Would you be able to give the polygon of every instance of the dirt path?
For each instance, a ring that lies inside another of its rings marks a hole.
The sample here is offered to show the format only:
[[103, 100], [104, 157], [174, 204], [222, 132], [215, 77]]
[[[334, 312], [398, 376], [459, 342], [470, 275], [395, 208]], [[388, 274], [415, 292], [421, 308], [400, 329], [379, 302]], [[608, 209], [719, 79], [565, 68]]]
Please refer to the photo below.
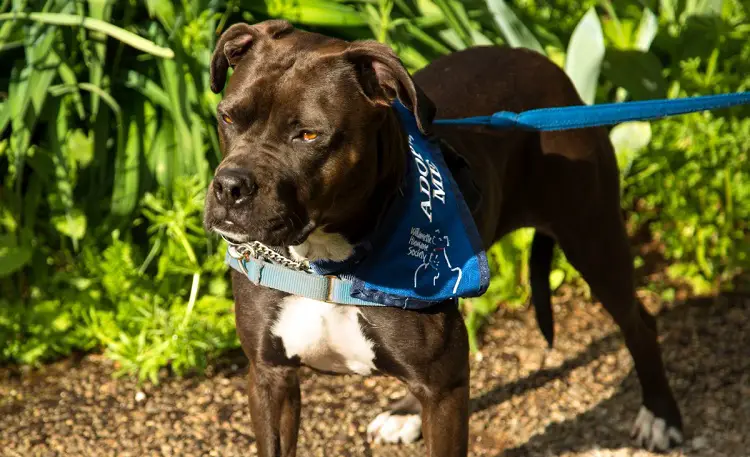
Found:
[[[520, 457], [575, 456], [646, 456], [657, 455], [631, 448], [628, 433], [639, 406], [639, 393], [632, 363], [610, 319], [582, 298], [556, 298], [558, 348], [547, 352], [529, 312], [499, 314], [484, 336], [483, 359], [473, 362], [472, 385], [471, 450], [474, 456]], [[138, 388], [134, 381], [110, 379], [111, 365], [99, 356], [89, 356], [77, 361], [67, 360], [33, 372], [22, 373], [8, 369], [0, 369], [0, 456], [217, 456], [226, 457], [256, 455], [244, 387], [244, 360], [240, 355], [226, 360], [205, 378], [167, 379], [159, 386]], [[662, 310], [659, 319], [667, 368], [686, 421], [688, 443], [668, 456], [705, 456], [750, 457], [750, 298], [732, 297], [708, 300], [695, 300]], [[303, 423], [300, 438], [300, 456], [424, 456], [423, 442], [407, 446], [369, 446], [365, 438], [365, 426], [393, 399], [406, 392], [401, 384], [386, 378], [328, 377], [303, 372]]]

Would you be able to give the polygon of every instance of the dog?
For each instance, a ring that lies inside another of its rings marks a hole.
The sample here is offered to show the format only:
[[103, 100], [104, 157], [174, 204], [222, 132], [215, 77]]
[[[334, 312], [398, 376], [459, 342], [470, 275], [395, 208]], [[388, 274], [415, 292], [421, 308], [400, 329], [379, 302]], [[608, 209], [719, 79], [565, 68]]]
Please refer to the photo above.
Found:
[[[372, 231], [405, 174], [408, 149], [406, 136], [392, 108], [396, 98], [413, 113], [420, 131], [440, 139], [445, 157], [472, 213], [485, 248], [517, 228], [535, 227], [530, 263], [532, 298], [543, 333], [552, 342], [549, 276], [553, 247], [558, 244], [621, 329], [640, 381], [643, 402], [633, 429], [635, 439], [646, 448], [665, 450], [682, 440], [682, 418], [664, 372], [655, 320], [635, 298], [632, 256], [621, 213], [617, 162], [605, 128], [547, 132], [433, 125], [433, 119], [486, 115], [502, 110], [518, 112], [531, 109], [583, 104], [566, 74], [543, 55], [527, 50], [492, 46], [472, 48], [439, 58], [411, 77], [389, 46], [372, 41], [345, 41], [297, 29], [284, 20], [271, 20], [252, 25], [235, 23], [220, 36], [210, 64], [210, 88], [218, 94], [227, 86], [217, 111], [218, 131], [223, 158], [208, 189], [204, 220], [206, 228], [237, 242], [253, 240], [279, 248], [296, 260], [344, 260], [352, 254], [354, 247]], [[256, 286], [238, 271], [232, 271], [238, 337], [249, 360], [249, 405], [260, 457], [293, 456], [296, 452], [300, 413], [299, 368], [304, 365], [324, 373], [384, 374], [399, 378], [411, 393], [372, 422], [367, 433], [373, 441], [411, 441], [423, 436], [430, 457], [467, 456], [469, 407], [469, 351], [465, 326], [454, 300], [419, 311], [331, 304]], [[424, 275], [456, 274], [437, 250]]]

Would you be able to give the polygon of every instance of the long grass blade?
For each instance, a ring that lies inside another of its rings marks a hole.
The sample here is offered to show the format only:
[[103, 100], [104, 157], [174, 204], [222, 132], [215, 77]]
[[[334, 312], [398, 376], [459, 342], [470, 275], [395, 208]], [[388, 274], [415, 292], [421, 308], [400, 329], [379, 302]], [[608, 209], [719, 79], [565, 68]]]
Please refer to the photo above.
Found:
[[[67, 63], [61, 60], [58, 64], [58, 72], [63, 83], [69, 86], [77, 88], [78, 80], [75, 73]], [[76, 90], [73, 94], [75, 106], [79, 119], [84, 120], [86, 114], [80, 90]]]
[[115, 159], [115, 170], [111, 209], [112, 213], [119, 216], [126, 216], [132, 213], [136, 206], [138, 199], [139, 193], [138, 189], [140, 172], [139, 167], [140, 163], [142, 139], [140, 126], [136, 115], [130, 116], [130, 121], [128, 129], [126, 142], [123, 149], [119, 151]]
[[[91, 58], [88, 59], [89, 81], [93, 85], [107, 89], [104, 85], [103, 77], [106, 55], [107, 35], [99, 31], [91, 31], [90, 37], [94, 39], [92, 41], [93, 52]], [[108, 2], [89, 0], [89, 14], [94, 19], [104, 21], [109, 18], [111, 7]], [[99, 107], [100, 99], [97, 94], [91, 93], [91, 112], [93, 117], [96, 117]]]
[[[110, 94], [99, 87], [89, 83], [80, 83], [76, 86], [63, 85], [50, 88], [51, 95], [60, 96], [69, 93], [73, 93], [78, 89], [87, 91], [98, 95], [105, 103], [115, 115], [117, 132], [115, 157], [125, 157], [124, 133], [122, 109], [115, 99]], [[102, 116], [101, 112], [98, 116]]]
[[44, 31], [42, 38], [35, 43], [28, 43], [26, 47], [27, 59], [34, 64], [16, 73], [17, 77], [12, 76], [9, 91], [9, 98], [8, 102], [11, 119], [12, 134], [10, 140], [10, 145], [14, 155], [14, 167], [16, 174], [16, 191], [20, 198], [22, 183], [20, 172], [23, 168], [27, 151], [31, 144], [31, 137], [44, 105], [48, 92], [48, 88], [56, 76], [56, 67], [60, 60], [59, 56], [51, 50], [57, 34], [56, 28], [52, 27]]
[[487, 6], [495, 22], [509, 45], [513, 47], [522, 47], [534, 50], [545, 55], [545, 50], [533, 34], [523, 23], [508, 5], [502, 0], [486, 0]]
[[466, 25], [460, 16], [454, 9], [457, 5], [449, 0], [435, 0], [435, 4], [439, 7], [441, 11], [444, 15], [447, 22], [466, 47], [474, 45], [471, 34], [471, 27]]
[[125, 86], [137, 91], [153, 103], [170, 112], [173, 112], [173, 106], [168, 95], [157, 83], [143, 75], [131, 69], [128, 73]]
[[174, 58], [174, 53], [171, 49], [159, 46], [153, 42], [131, 32], [98, 19], [70, 14], [56, 13], [27, 13], [16, 12], [10, 13], [0, 14], [0, 21], [11, 20], [25, 20], [38, 22], [47, 24], [65, 26], [78, 26], [103, 33], [126, 44], [136, 49], [161, 58], [170, 59]]

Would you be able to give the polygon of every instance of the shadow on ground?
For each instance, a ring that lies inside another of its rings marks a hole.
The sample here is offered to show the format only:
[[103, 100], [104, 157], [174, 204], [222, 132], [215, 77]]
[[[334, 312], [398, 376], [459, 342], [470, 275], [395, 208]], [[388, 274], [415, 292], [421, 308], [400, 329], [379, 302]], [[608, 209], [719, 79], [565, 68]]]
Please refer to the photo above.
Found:
[[[750, 298], [739, 296], [724, 296], [691, 300], [659, 314], [661, 342], [669, 378], [682, 409], [686, 428], [686, 444], [676, 451], [676, 455], [703, 457], [709, 455], [750, 456]], [[628, 445], [623, 440], [630, 431], [631, 420], [619, 421], [624, 411], [633, 418], [641, 397], [637, 378], [632, 367], [612, 396], [601, 401], [595, 407], [573, 417], [552, 423], [524, 443], [498, 452], [497, 457], [521, 457], [531, 455], [558, 455], [578, 454], [594, 450], [598, 456], [604, 450], [621, 450]], [[587, 366], [596, 360], [620, 350], [623, 345], [619, 332], [614, 332], [596, 340], [583, 351], [556, 368], [542, 369], [519, 381], [500, 385], [472, 400], [475, 412], [487, 409], [538, 388], [556, 379], [564, 378], [577, 368]]]

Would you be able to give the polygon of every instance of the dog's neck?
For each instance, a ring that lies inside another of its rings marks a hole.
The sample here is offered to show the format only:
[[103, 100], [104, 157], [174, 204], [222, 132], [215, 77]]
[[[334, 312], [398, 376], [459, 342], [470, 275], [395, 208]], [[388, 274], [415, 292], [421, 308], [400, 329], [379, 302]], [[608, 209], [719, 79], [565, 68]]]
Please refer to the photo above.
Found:
[[393, 199], [399, 191], [406, 173], [408, 145], [407, 136], [395, 112], [389, 111], [377, 133], [378, 177], [376, 184], [359, 208], [348, 215], [346, 222], [328, 225], [315, 230], [302, 245], [290, 247], [291, 255], [297, 260], [324, 260], [343, 261], [354, 253], [354, 247], [369, 237], [377, 229]]

